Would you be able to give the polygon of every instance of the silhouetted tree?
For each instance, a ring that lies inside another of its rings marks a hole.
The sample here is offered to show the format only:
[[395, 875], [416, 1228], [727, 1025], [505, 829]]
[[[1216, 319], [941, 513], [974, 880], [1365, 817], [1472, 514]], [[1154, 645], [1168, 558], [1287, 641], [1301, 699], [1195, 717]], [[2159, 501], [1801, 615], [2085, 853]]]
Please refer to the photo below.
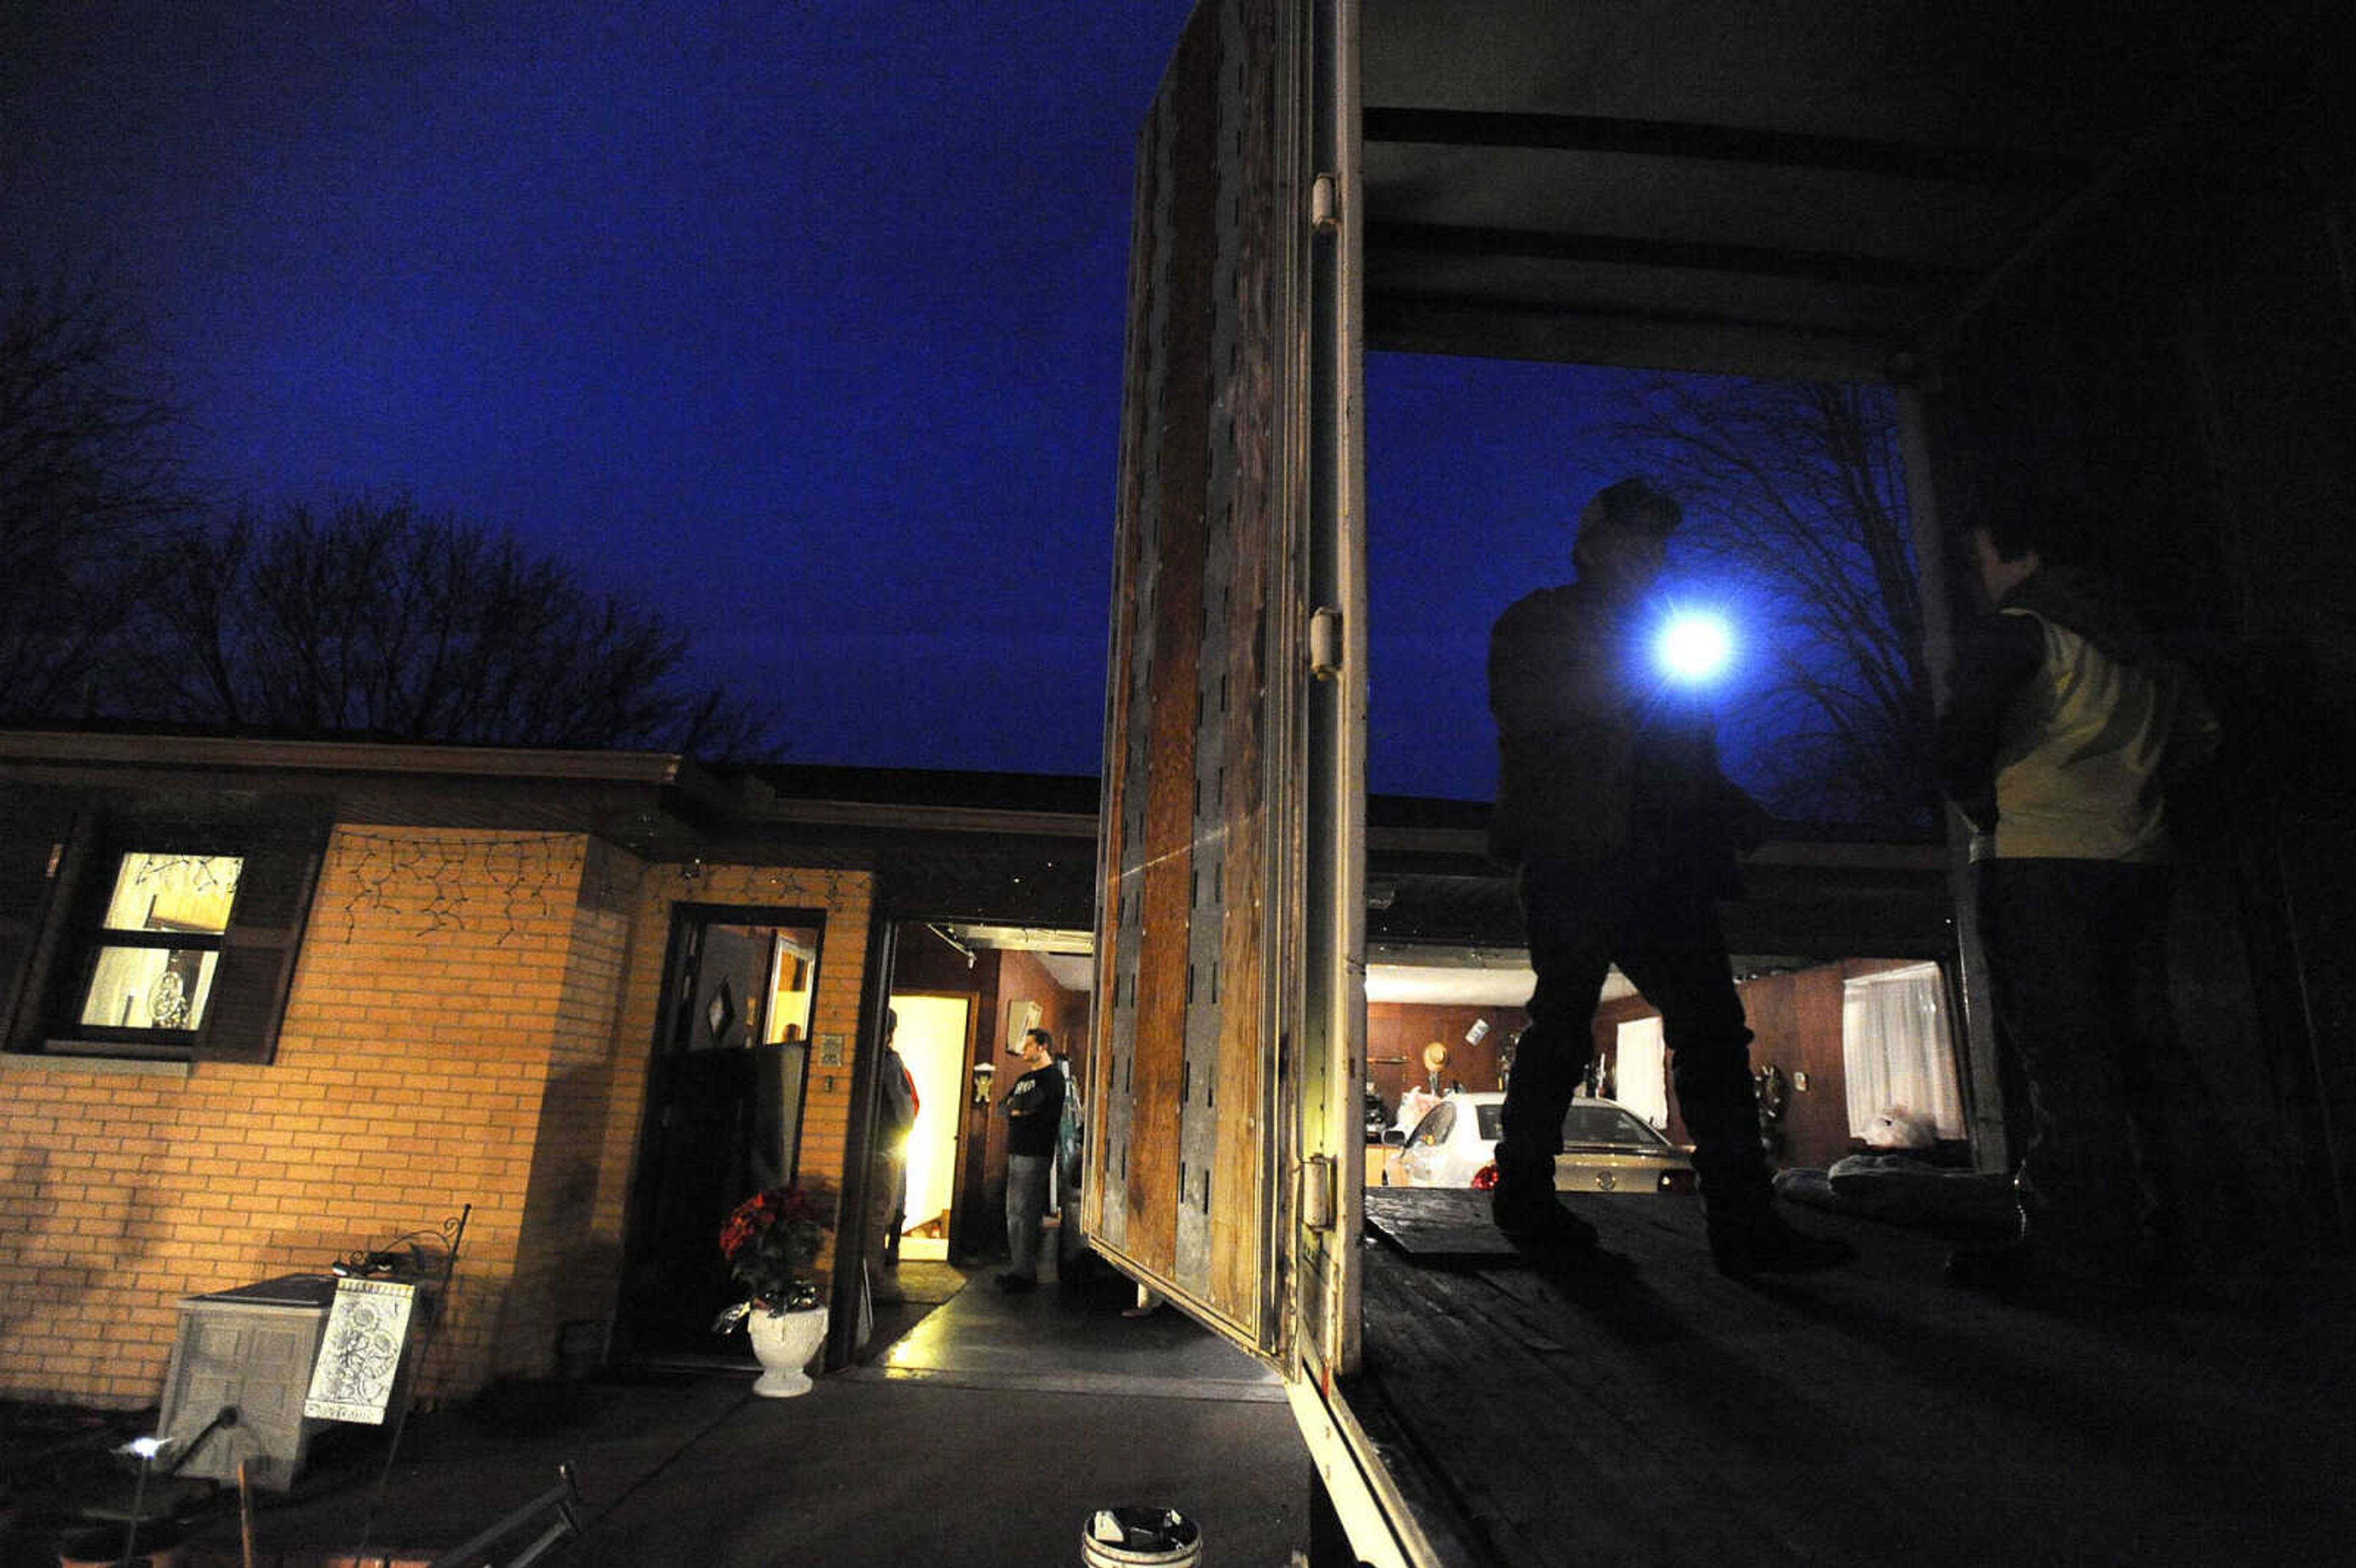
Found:
[[691, 688], [682, 672], [686, 643], [656, 616], [588, 590], [567, 566], [529, 553], [513, 540], [448, 515], [426, 516], [402, 498], [346, 500], [324, 514], [293, 504], [266, 518], [248, 510], [224, 525], [182, 527], [164, 543], [158, 569], [173, 588], [152, 603], [146, 695], [154, 712], [180, 721], [274, 733], [525, 746], [650, 747], [738, 757], [758, 754], [768, 726], [750, 707], [717, 688]]
[[1764, 696], [1756, 710], [1726, 716], [1730, 732], [1752, 738], [1753, 785], [1776, 813], [1791, 818], [1928, 824], [1936, 807], [1927, 752], [1933, 711], [1892, 398], [1884, 388], [1664, 376], [1639, 384], [1615, 432], [1644, 466], [1686, 502], [1687, 523], [1679, 548], [1742, 585], [1751, 624], [1745, 645], [1765, 661]]
[[137, 311], [102, 282], [16, 283], [0, 301], [0, 720], [52, 720], [113, 709], [115, 693], [104, 672], [148, 583], [145, 554], [163, 526], [185, 516], [191, 506], [177, 446], [181, 416], [159, 388], [160, 373], [146, 358], [147, 332]]

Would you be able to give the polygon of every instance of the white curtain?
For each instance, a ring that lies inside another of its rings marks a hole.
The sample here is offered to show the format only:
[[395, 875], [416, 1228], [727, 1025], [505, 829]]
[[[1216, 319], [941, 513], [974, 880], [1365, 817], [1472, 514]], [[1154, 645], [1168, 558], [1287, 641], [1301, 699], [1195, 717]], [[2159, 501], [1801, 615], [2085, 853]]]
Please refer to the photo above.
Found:
[[1661, 1018], [1655, 1016], [1626, 1021], [1618, 1026], [1614, 1040], [1613, 1098], [1660, 1130], [1668, 1127], [1668, 1110], [1665, 1042]]
[[1850, 1135], [1860, 1137], [1875, 1117], [1895, 1107], [1930, 1119], [1939, 1138], [1963, 1138], [1965, 1128], [1940, 973], [1936, 964], [1925, 963], [1844, 981], [1843, 1033], [1847, 1110]]

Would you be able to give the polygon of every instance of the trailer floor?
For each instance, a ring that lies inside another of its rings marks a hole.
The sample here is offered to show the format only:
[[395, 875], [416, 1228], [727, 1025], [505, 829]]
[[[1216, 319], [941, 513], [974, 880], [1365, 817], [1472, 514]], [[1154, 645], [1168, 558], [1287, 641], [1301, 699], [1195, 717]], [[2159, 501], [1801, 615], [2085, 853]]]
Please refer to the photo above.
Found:
[[2270, 1281], [2204, 1282], [2154, 1306], [2040, 1308], [1987, 1299], [1944, 1284], [1942, 1238], [1815, 1211], [1793, 1211], [1795, 1222], [1856, 1241], [1859, 1264], [1823, 1275], [1737, 1284], [1710, 1269], [1697, 1202], [1645, 1196], [1574, 1200], [1632, 1266], [1616, 1277], [1542, 1277], [1494, 1241], [1481, 1193], [1390, 1189], [1367, 1191], [1363, 1367], [1342, 1389], [1445, 1559], [1516, 1568], [1558, 1564], [1889, 1565], [2296, 1563], [2356, 1561], [2355, 1294], [2344, 1269]]

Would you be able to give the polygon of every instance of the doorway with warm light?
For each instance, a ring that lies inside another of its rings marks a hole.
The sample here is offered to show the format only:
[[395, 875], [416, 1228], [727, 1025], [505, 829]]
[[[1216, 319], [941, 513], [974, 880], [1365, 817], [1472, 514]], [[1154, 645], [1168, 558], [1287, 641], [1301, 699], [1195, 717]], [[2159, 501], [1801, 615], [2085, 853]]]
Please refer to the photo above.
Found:
[[955, 1208], [967, 1078], [972, 1053], [972, 1000], [969, 996], [894, 992], [889, 1003], [898, 1019], [894, 1043], [916, 1086], [917, 1115], [907, 1144], [905, 1202], [896, 1247], [899, 1261], [945, 1261], [949, 1255], [949, 1232]]

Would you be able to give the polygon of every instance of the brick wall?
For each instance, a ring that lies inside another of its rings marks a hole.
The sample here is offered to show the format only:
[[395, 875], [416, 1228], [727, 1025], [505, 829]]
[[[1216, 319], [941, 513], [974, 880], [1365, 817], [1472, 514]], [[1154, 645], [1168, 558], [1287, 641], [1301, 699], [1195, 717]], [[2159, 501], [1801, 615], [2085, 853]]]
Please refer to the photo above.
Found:
[[498, 1371], [536, 1375], [551, 1369], [558, 1327], [569, 1321], [598, 1321], [608, 1312], [621, 1267], [617, 1236], [599, 1233], [595, 1221], [608, 1107], [614, 1090], [617, 1057], [627, 1048], [617, 1035], [616, 1017], [630, 950], [632, 915], [645, 868], [632, 858], [602, 843], [590, 844], [551, 1042], [546, 1084], [531, 1144], [531, 1162], [513, 1276], [500, 1316], [493, 1362]]
[[872, 885], [863, 873], [648, 866], [584, 837], [343, 826], [329, 842], [273, 1063], [177, 1068], [13, 1057], [0, 1104], [0, 1392], [134, 1410], [160, 1398], [181, 1298], [293, 1272], [318, 1272], [343, 1253], [440, 1223], [472, 1204], [456, 1284], [417, 1387], [422, 1398], [469, 1392], [498, 1373], [547, 1371], [561, 1323], [611, 1313], [671, 911], [679, 900], [820, 908], [828, 917], [813, 1035], [842, 1037], [842, 1065], [813, 1061], [802, 1130], [803, 1171], [840, 1187]]
[[455, 1292], [425, 1365], [420, 1393], [475, 1386], [493, 1369], [493, 1339], [516, 1266], [551, 1065], [580, 1046], [609, 978], [575, 955], [587, 841], [580, 836], [345, 827], [329, 840], [273, 1063], [133, 1072], [58, 1059], [16, 1059], [0, 1124], [0, 1385], [21, 1395], [137, 1409], [159, 1398], [182, 1297], [294, 1272], [319, 1272], [342, 1253], [438, 1224], [473, 1204]]

